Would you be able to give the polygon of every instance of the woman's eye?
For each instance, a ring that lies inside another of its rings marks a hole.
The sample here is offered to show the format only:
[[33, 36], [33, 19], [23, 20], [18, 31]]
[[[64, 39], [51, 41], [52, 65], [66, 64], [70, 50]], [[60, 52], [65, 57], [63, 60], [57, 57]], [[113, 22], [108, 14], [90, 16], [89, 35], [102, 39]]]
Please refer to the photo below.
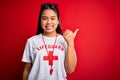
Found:
[[51, 18], [51, 20], [55, 20], [55, 18]]
[[47, 18], [46, 17], [42, 17], [42, 20], [46, 20]]

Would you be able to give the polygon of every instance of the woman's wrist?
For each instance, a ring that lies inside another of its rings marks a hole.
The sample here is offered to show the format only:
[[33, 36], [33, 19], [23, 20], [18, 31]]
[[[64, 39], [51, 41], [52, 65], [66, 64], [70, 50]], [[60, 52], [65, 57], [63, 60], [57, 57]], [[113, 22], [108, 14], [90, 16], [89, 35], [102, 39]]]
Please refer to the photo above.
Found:
[[74, 42], [69, 42], [67, 45], [70, 47], [74, 47]]

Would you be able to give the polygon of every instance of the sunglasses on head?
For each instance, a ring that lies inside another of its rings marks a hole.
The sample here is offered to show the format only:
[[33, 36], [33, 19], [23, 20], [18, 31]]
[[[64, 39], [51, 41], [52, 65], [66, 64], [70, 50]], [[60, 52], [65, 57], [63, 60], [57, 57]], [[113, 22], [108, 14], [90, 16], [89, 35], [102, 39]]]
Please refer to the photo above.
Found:
[[58, 6], [57, 4], [43, 4], [40, 6], [47, 8], [47, 7], [54, 8]]

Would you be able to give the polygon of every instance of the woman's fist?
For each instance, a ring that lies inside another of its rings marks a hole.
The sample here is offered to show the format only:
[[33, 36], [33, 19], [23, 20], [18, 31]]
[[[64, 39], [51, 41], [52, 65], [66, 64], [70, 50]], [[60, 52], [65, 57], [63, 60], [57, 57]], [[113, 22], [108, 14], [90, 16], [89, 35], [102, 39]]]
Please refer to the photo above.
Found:
[[66, 41], [68, 45], [74, 44], [74, 40], [78, 31], [80, 30], [78, 29], [76, 29], [75, 32], [73, 32], [70, 30], [66, 30], [63, 35], [63, 36]]

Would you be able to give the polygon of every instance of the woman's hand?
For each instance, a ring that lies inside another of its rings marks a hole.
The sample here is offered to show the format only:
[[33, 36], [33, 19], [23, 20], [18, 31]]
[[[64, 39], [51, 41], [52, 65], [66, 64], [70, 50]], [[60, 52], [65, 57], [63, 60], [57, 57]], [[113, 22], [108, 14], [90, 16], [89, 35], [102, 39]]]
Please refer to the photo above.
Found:
[[76, 53], [74, 46], [74, 40], [79, 29], [76, 29], [75, 32], [73, 32], [70, 30], [66, 30], [63, 35], [63, 36], [67, 43], [67, 52], [65, 58], [65, 66], [66, 72], [70, 73], [74, 72], [77, 62], [77, 60], [75, 54], [76, 54], [75, 51]]
[[78, 29], [76, 29], [74, 33], [70, 30], [66, 30], [63, 35], [63, 36], [66, 41], [68, 45], [74, 45], [74, 40], [78, 31], [80, 30]]

